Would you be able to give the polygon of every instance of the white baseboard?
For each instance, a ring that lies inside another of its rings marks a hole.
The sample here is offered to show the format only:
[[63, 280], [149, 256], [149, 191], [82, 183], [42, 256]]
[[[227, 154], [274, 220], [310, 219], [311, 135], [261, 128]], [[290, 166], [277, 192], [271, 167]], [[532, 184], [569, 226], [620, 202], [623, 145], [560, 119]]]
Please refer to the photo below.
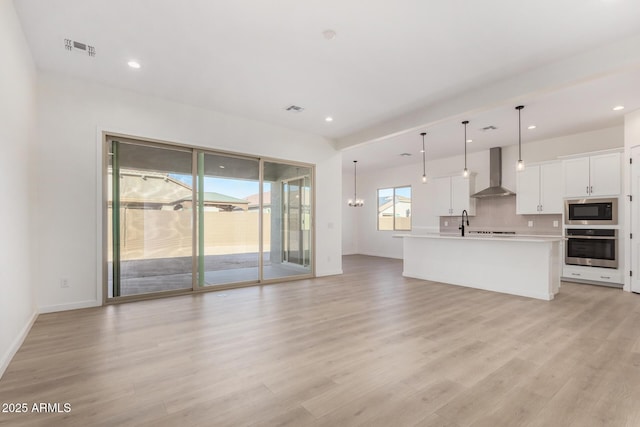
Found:
[[38, 311], [34, 311], [30, 319], [17, 336], [10, 346], [7, 352], [2, 357], [0, 360], [0, 379], [1, 379], [9, 364], [21, 346], [28, 334], [36, 320], [38, 316]]
[[101, 303], [95, 300], [88, 301], [82, 301], [74, 303], [56, 305], [39, 307], [39, 313], [48, 313], [64, 311], [79, 309], [87, 308], [98, 307], [102, 305]]
[[371, 256], [375, 257], [379, 257], [393, 259], [398, 259], [402, 260], [403, 258], [402, 256], [398, 256], [386, 254], [382, 254], [369, 252], [363, 251], [365, 252], [360, 252], [359, 255]]
[[316, 272], [316, 277], [323, 277], [337, 275], [342, 275], [344, 270], [340, 269], [339, 270], [327, 271], [320, 272]]

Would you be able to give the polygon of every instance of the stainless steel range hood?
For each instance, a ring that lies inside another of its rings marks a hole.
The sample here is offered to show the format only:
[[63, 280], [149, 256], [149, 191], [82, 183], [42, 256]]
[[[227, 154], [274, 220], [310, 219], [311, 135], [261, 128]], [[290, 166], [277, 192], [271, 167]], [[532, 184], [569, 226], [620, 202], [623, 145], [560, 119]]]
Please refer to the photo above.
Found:
[[495, 147], [490, 149], [490, 187], [489, 187], [470, 196], [476, 198], [498, 197], [511, 196], [515, 195], [515, 193], [501, 186], [502, 171], [501, 152], [501, 147]]

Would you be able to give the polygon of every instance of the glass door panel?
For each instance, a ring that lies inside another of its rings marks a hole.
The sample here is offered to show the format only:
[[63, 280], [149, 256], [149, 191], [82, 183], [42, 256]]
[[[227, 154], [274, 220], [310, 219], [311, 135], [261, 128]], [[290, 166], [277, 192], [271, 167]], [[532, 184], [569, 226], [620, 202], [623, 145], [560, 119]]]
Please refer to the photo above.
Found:
[[259, 278], [259, 160], [205, 153], [198, 153], [197, 197], [198, 223], [198, 286], [202, 287], [247, 282], [257, 282]]
[[187, 151], [123, 142], [109, 141], [109, 159], [107, 175], [108, 187], [108, 199], [107, 214], [109, 230], [108, 243], [108, 298], [112, 298], [177, 290], [191, 289], [193, 281], [192, 219], [193, 213], [188, 203], [193, 199], [192, 180], [192, 154]]
[[312, 270], [311, 259], [312, 235], [311, 168], [272, 162], [264, 162], [263, 183], [264, 204], [263, 209], [263, 244], [264, 256], [263, 279], [272, 279], [311, 274]]

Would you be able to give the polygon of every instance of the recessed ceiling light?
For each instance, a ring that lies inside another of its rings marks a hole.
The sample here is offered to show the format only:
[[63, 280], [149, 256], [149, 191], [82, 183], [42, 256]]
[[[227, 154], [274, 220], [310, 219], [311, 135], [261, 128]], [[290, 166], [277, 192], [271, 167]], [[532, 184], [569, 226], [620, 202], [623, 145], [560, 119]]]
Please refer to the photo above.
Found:
[[473, 140], [471, 139], [467, 139], [466, 142], [469, 143], [473, 142]]
[[336, 33], [334, 30], [328, 29], [322, 32], [323, 35], [326, 40], [332, 40], [336, 38]]
[[531, 130], [536, 129], [536, 126], [535, 125], [531, 125], [527, 127], [529, 128], [527, 129]]
[[619, 111], [624, 109], [624, 106], [620, 105], [616, 106], [612, 109], [615, 111]]
[[325, 120], [327, 122], [332, 122], [333, 120], [333, 118], [331, 117], [326, 117]]
[[128, 66], [132, 68], [137, 69], [141, 68], [141, 64], [136, 61], [129, 61], [128, 64]]
[[425, 153], [425, 150], [420, 150], [420, 153]]
[[226, 167], [223, 165], [219, 165], [219, 168], [223, 169]]

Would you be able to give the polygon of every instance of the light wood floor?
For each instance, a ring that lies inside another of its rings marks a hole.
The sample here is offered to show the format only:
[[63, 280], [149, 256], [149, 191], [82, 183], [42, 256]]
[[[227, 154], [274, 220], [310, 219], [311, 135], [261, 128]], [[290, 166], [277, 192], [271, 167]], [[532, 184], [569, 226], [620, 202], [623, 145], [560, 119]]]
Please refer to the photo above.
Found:
[[625, 293], [620, 290], [565, 283], [555, 301], [547, 302], [401, 277], [401, 261], [351, 255], [344, 260], [345, 275], [316, 279], [53, 314], [41, 315], [0, 382], [0, 402], [70, 402], [73, 408], [69, 414], [0, 414], [1, 425], [154, 426], [240, 426], [259, 425], [322, 426], [640, 426], [640, 295]]

